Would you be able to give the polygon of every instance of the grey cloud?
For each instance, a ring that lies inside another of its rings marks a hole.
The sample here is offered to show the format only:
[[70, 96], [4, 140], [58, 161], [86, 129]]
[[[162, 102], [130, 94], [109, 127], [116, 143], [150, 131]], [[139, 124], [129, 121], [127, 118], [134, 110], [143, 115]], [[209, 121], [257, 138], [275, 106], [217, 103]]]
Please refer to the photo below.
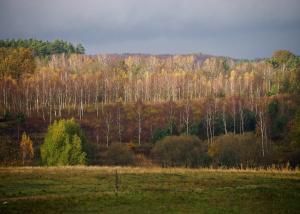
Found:
[[157, 53], [172, 53], [205, 52], [220, 55], [229, 55], [235, 57], [260, 57], [270, 55], [272, 51], [278, 48], [290, 49], [296, 53], [300, 54], [300, 45], [298, 41], [300, 34], [300, 0], [212, 0], [208, 1], [196, 0], [105, 0], [87, 0], [83, 1], [65, 0], [0, 0], [0, 38], [24, 38], [32, 37], [51, 40], [56, 38], [60, 38], [83, 43], [87, 48], [88, 53], [107, 52], [134, 52]]

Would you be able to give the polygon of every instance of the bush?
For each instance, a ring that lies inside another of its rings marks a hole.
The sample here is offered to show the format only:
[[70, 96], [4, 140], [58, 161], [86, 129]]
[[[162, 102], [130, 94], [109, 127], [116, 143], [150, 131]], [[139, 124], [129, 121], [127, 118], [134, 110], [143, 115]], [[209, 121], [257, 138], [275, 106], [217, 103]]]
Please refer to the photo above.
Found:
[[59, 165], [77, 165], [86, 164], [86, 152], [83, 152], [82, 148], [86, 142], [85, 136], [80, 128], [79, 124], [77, 124], [73, 118], [68, 120], [64, 120], [56, 121], [51, 125], [49, 126], [48, 131], [45, 138], [44, 143], [41, 147], [41, 154], [42, 164], [50, 166]]
[[151, 155], [151, 151], [154, 145], [155, 144], [149, 143], [145, 143], [141, 144], [135, 144], [131, 146], [131, 150], [136, 154], [141, 154], [148, 157]]
[[146, 155], [140, 154], [136, 154], [134, 157], [134, 162], [136, 166], [140, 166], [145, 167], [153, 166], [152, 162], [153, 161], [145, 156]]
[[129, 165], [133, 164], [134, 160], [134, 156], [133, 152], [131, 152], [125, 144], [119, 143], [112, 143], [109, 147], [105, 155], [105, 163], [108, 165]]
[[13, 116], [12, 115], [9, 111], [5, 111], [3, 117], [3, 121], [7, 121], [12, 120]]
[[240, 166], [240, 164], [247, 166], [251, 166], [255, 165], [258, 159], [258, 154], [260, 154], [258, 151], [258, 145], [256, 142], [256, 138], [254, 133], [248, 133], [236, 135], [229, 133], [229, 134], [216, 137], [213, 139], [213, 143], [209, 147], [208, 153], [212, 158], [214, 163], [220, 166], [233, 167]]
[[156, 162], [164, 167], [171, 166], [180, 166], [191, 167], [206, 166], [210, 164], [209, 158], [206, 153], [205, 144], [195, 136], [169, 136], [156, 143], [152, 151], [152, 156]]
[[0, 135], [0, 165], [15, 165], [19, 164], [19, 146], [18, 142], [12, 139], [11, 137], [7, 136]]

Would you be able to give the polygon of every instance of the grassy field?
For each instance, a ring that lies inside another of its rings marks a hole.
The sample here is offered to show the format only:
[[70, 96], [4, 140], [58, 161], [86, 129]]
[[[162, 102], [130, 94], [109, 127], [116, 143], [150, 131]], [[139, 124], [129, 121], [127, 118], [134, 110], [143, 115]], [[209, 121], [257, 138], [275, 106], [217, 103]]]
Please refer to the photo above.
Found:
[[[27, 167], [23, 168], [0, 168], [0, 213], [300, 213], [300, 172], [285, 171], [223, 170], [201, 169], [197, 170], [183, 169], [140, 168], [102, 167], [64, 167], [58, 168]], [[116, 170], [118, 171], [119, 190], [116, 194]]]

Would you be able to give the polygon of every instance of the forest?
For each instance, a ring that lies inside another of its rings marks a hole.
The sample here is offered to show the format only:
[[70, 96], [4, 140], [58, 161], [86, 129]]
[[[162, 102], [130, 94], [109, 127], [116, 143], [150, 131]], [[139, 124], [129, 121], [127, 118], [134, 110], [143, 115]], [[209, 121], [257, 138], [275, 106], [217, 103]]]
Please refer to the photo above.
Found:
[[18, 40], [12, 39], [7, 39], [5, 40], [0, 40], [0, 48], [26, 48], [31, 50], [33, 55], [37, 57], [42, 57], [44, 58], [50, 56], [54, 54], [63, 54], [61, 53], [70, 54], [84, 54], [85, 50], [82, 44], [79, 44], [75, 45], [70, 42], [65, 41], [57, 39], [52, 42], [33, 39], [16, 39]]
[[84, 55], [84, 47], [80, 44], [76, 46], [58, 39], [52, 42], [29, 39], [30, 40], [0, 40], [0, 165], [75, 165], [79, 164], [98, 165], [128, 165], [147, 166], [156, 165], [164, 167], [176, 166], [191, 167], [267, 167], [271, 166], [296, 168], [300, 163], [300, 57], [286, 50], [275, 51], [269, 58], [253, 60], [243, 60], [203, 54], [171, 55], [125, 54], [108, 54]]

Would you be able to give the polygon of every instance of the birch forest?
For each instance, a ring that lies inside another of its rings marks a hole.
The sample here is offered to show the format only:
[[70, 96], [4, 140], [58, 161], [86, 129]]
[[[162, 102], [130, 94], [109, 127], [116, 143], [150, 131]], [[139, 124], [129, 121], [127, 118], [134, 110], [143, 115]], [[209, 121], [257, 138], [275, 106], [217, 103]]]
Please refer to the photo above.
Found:
[[[16, 42], [8, 47], [7, 42], [2, 41], [0, 51], [0, 161], [2, 165], [38, 164], [40, 159], [40, 148], [43, 143], [49, 126], [59, 121], [71, 119], [79, 125], [85, 136], [86, 164], [123, 164], [138, 165], [159, 164], [163, 166], [225, 166], [248, 167], [277, 165], [296, 167], [300, 160], [300, 129], [299, 86], [300, 80], [299, 57], [288, 51], [282, 50], [275, 51], [269, 58], [253, 60], [240, 59], [202, 54], [174, 55], [120, 54], [86, 55], [82, 46], [72, 46], [74, 50], [53, 51], [46, 55], [36, 54], [39, 47], [29, 46], [25, 47]], [[32, 142], [27, 156], [22, 139]]]

